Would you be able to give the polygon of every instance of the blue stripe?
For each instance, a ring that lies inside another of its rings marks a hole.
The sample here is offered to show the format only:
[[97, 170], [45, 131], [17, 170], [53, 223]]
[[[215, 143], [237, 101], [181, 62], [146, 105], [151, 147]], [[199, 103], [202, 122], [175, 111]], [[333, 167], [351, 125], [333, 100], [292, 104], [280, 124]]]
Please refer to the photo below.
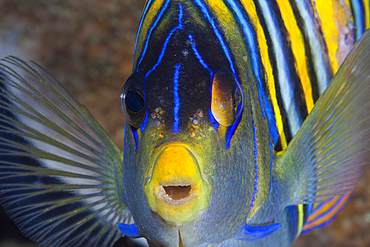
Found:
[[211, 108], [209, 108], [209, 119], [212, 124], [213, 122], [213, 128], [216, 130], [218, 130], [219, 126], [219, 124], [215, 119], [212, 113]]
[[157, 62], [153, 67], [153, 68], [146, 73], [144, 81], [144, 92], [145, 90], [145, 82], [150, 73], [154, 71], [163, 59], [165, 52], [166, 49], [170, 39], [175, 32], [176, 31], [180, 29], [183, 29], [183, 25], [182, 21], [183, 13], [182, 6], [183, 5], [179, 4], [179, 25], [174, 28], [169, 34], [166, 39], [163, 46]]
[[148, 0], [148, 2], [146, 4], [144, 11], [143, 11], [141, 19], [139, 25], [135, 41], [134, 58], [135, 56], [137, 45], [137, 41], [138, 43], [139, 36], [143, 22], [145, 18], [147, 11], [148, 10], [150, 5], [151, 5], [151, 0]]
[[[202, 2], [201, 0], [195, 0], [194, 2], [199, 6], [204, 16], [209, 22], [210, 23], [215, 34], [229, 62], [230, 66], [231, 69], [234, 75], [237, 85], [241, 90], [241, 93], [244, 100], [244, 94], [242, 88], [238, 79], [230, 53], [221, 34], [217, 28], [217, 27], [213, 19], [210, 15], [206, 7]], [[236, 128], [240, 121], [240, 116], [239, 116], [235, 124], [231, 126], [228, 130], [226, 137], [226, 143], [228, 150], [230, 146], [230, 142], [232, 137], [235, 132]]]
[[[302, 230], [301, 234], [304, 234], [316, 229], [324, 227], [330, 223], [331, 223], [347, 204], [349, 200], [347, 197], [347, 202], [342, 205], [333, 216], [327, 219], [327, 220], [320, 224], [307, 229]], [[321, 218], [326, 216], [326, 214], [330, 213], [338, 204], [342, 203], [343, 200], [345, 196], [344, 194], [330, 209], [321, 214], [320, 215], [320, 216], [315, 218], [313, 221], [316, 221], [320, 220]], [[323, 203], [320, 206], [327, 203], [331, 201], [330, 199], [330, 201]], [[312, 213], [316, 211], [317, 209], [316, 207], [312, 212]], [[309, 223], [309, 222], [306, 222], [306, 224]]]
[[[343, 195], [338, 201], [327, 210], [318, 215], [317, 217], [310, 221], [307, 221], [306, 224], [312, 223], [313, 222], [318, 221], [324, 217], [329, 213], [331, 213], [332, 210], [337, 209], [337, 212], [331, 217], [326, 220], [322, 223], [318, 225], [303, 230], [301, 234], [304, 234], [316, 229], [321, 228], [329, 224], [342, 210], [347, 204], [350, 198], [346, 198], [347, 202], [344, 203], [341, 207], [337, 208], [337, 204], [338, 205], [343, 202], [344, 199], [346, 195]], [[324, 206], [328, 203], [329, 203], [336, 198], [335, 197], [326, 202], [320, 203], [320, 205], [316, 207], [316, 208], [312, 210], [312, 208], [313, 204], [309, 204], [311, 205], [311, 209], [308, 213], [308, 215], [320, 210]]]
[[138, 137], [137, 130], [132, 130], [133, 135], [135, 142], [135, 153], [137, 151], [138, 141]]
[[266, 118], [265, 110], [264, 109], [263, 105], [262, 94], [265, 95], [265, 93], [262, 86], [260, 70], [260, 64], [259, 53], [257, 53], [257, 49], [255, 41], [255, 37], [251, 27], [247, 21], [246, 21], [245, 17], [238, 7], [235, 3], [234, 1], [228, 1], [231, 6], [233, 11], [235, 11], [236, 14], [240, 22], [247, 41], [249, 47], [251, 52], [252, 66], [253, 64], [252, 68], [256, 77], [258, 81], [258, 89], [259, 93], [260, 105], [264, 118]]
[[[136, 73], [137, 71], [138, 73], [140, 63], [141, 63], [146, 53], [151, 34], [154, 28], [155, 28], [163, 14], [167, 8], [169, 4], [170, 0], [167, 0], [165, 4], [162, 8], [155, 21], [150, 29], [148, 35], [148, 39], [147, 37], [146, 42], [140, 59], [137, 65]], [[135, 53], [136, 51], [136, 42], [137, 42], [140, 31], [141, 26], [144, 19], [144, 14], [143, 17], [140, 23], [139, 30], [136, 38], [135, 47]], [[149, 4], [147, 4], [147, 6], [148, 8]], [[147, 8], [146, 9], [145, 11], [147, 11]]]
[[363, 20], [365, 11], [364, 8], [362, 1], [358, 0], [351, 0], [352, 5], [354, 14], [356, 29], [356, 41], [358, 41], [361, 37], [364, 31], [364, 25]]
[[[128, 201], [127, 192], [126, 184], [125, 175], [125, 155], [124, 157], [125, 151], [125, 141], [123, 141], [123, 164], [122, 162], [123, 170], [123, 183], [125, 191], [125, 197], [126, 201]], [[125, 124], [124, 131], [124, 140], [126, 140], [126, 136], [127, 124]]]
[[181, 68], [181, 65], [176, 65], [176, 69], [174, 75], [174, 85], [173, 89], [174, 99], [174, 117], [173, 132], [175, 133], [179, 133], [179, 117], [180, 101], [178, 92], [179, 88], [178, 89], [179, 77], [179, 72]]
[[232, 136], [233, 136], [238, 125], [240, 123], [241, 117], [239, 116], [235, 123], [231, 126], [228, 129], [226, 135], [226, 146], [228, 150], [230, 148], [230, 144]]
[[192, 49], [194, 53], [194, 54], [199, 61], [202, 66], [210, 72], [210, 74], [211, 80], [213, 77], [213, 72], [209, 67], [204, 61], [200, 54], [199, 53], [196, 47], [196, 45], [194, 41], [193, 36], [190, 34], [188, 34], [189, 40], [191, 43]]
[[251, 204], [251, 207], [253, 207], [256, 200], [256, 195], [258, 192], [258, 187], [259, 177], [258, 173], [259, 169], [258, 162], [258, 147], [256, 129], [254, 119], [252, 115], [252, 121], [254, 140], [254, 147], [255, 165], [255, 179], [254, 188], [254, 192]]
[[[327, 216], [327, 214], [330, 214], [332, 210], [337, 208], [337, 204], [338, 205], [344, 201], [342, 200], [346, 197], [345, 196], [341, 196], [339, 200], [336, 201], [334, 205], [333, 205], [328, 209], [327, 210], [322, 212], [316, 217], [315, 217], [314, 221], [318, 221]], [[322, 207], [326, 205], [326, 204], [331, 202], [332, 200], [337, 199], [334, 197], [327, 202], [323, 202], [319, 207], [320, 208], [315, 208], [315, 209], [312, 213], [316, 212], [318, 210]], [[328, 219], [335, 218], [336, 214], [332, 217]], [[342, 207], [344, 206], [343, 204]]]
[[209, 22], [210, 23], [217, 38], [228, 60], [230, 65], [230, 67], [233, 73], [237, 83], [240, 87], [240, 85], [234, 66], [230, 53], [223, 39], [221, 34], [217, 28], [217, 27], [213, 19], [210, 15], [206, 7], [202, 2], [201, 0], [195, 0], [195, 3], [199, 6], [205, 17]]
[[144, 120], [141, 126], [140, 127], [141, 132], [143, 132], [148, 120], [148, 111], [146, 111], [146, 115]]

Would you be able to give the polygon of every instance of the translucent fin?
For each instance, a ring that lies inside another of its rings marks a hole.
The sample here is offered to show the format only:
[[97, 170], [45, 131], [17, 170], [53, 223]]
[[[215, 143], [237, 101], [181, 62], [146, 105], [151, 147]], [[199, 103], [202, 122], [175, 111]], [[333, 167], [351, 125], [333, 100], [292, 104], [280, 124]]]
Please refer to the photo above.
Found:
[[132, 217], [127, 208], [123, 180], [122, 153], [84, 106], [79, 103], [64, 87], [42, 68], [33, 63], [26, 63], [13, 56], [0, 60], [0, 203], [25, 235], [42, 246], [112, 246], [122, 235], [117, 228], [119, 223], [132, 223]]
[[293, 205], [327, 201], [334, 197], [353, 190], [366, 171], [370, 164], [370, 32], [367, 31], [353, 49], [324, 93], [319, 99], [297, 134], [285, 151], [278, 159], [276, 169], [282, 177], [288, 192], [287, 205]]
[[313, 230], [323, 227], [327, 225], [339, 214], [349, 201], [353, 194], [352, 192], [348, 192], [341, 196], [334, 197], [327, 202], [315, 203], [313, 206], [312, 211], [309, 216], [303, 228], [302, 233], [303, 234], [307, 233]]

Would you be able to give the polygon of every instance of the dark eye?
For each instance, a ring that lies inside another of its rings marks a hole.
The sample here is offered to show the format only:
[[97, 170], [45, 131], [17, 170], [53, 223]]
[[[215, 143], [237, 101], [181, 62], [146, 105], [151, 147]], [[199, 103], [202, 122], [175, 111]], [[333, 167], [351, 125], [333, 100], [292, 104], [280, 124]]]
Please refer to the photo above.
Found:
[[130, 89], [129, 90], [126, 95], [125, 100], [126, 107], [131, 111], [134, 112], [139, 112], [144, 109], [145, 105], [144, 99], [142, 95], [138, 92], [134, 90]]
[[134, 79], [129, 79], [125, 84], [123, 88], [121, 93], [120, 98], [121, 109], [127, 121], [130, 125], [136, 129], [140, 127], [144, 120], [146, 115], [146, 111], [144, 95], [142, 88]]
[[228, 70], [224, 69], [220, 69], [215, 73], [212, 84], [211, 109], [213, 116], [217, 122], [221, 125], [226, 127], [230, 126], [235, 123], [235, 122], [241, 113], [242, 109], [243, 101], [243, 95], [239, 86], [236, 82], [233, 74]]

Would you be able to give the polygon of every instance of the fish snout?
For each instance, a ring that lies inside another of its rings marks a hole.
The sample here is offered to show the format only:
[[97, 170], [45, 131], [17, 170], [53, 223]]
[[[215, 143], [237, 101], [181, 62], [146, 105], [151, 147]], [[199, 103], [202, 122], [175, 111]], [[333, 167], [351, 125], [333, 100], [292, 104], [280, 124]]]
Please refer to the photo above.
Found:
[[175, 226], [180, 227], [199, 218], [200, 214], [208, 207], [210, 195], [210, 189], [202, 178], [200, 168], [197, 160], [195, 156], [186, 146], [179, 144], [173, 144], [164, 148], [155, 159], [153, 171], [151, 175], [151, 179], [144, 185], [144, 190], [148, 204], [151, 210], [157, 214], [168, 223]]

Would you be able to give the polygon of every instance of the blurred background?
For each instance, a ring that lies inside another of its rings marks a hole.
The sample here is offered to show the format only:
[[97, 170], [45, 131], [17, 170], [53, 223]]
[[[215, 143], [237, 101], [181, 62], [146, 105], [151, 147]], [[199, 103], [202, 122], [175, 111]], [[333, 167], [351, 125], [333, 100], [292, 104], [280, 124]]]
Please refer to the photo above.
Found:
[[[119, 96], [123, 85], [131, 72], [135, 37], [145, 0], [39, 0], [0, 0], [0, 57], [15, 55], [25, 60], [33, 60], [46, 69], [68, 88], [79, 101], [86, 106], [119, 147], [122, 148], [124, 119], [120, 109]], [[370, 246], [370, 171], [357, 188], [351, 201], [338, 217], [326, 227], [301, 236], [294, 245], [295, 247], [322, 246], [349, 246], [353, 247]], [[0, 247], [11, 246], [36, 246], [23, 237], [1, 209], [0, 216]], [[138, 246], [137, 244], [123, 238], [115, 246]]]

